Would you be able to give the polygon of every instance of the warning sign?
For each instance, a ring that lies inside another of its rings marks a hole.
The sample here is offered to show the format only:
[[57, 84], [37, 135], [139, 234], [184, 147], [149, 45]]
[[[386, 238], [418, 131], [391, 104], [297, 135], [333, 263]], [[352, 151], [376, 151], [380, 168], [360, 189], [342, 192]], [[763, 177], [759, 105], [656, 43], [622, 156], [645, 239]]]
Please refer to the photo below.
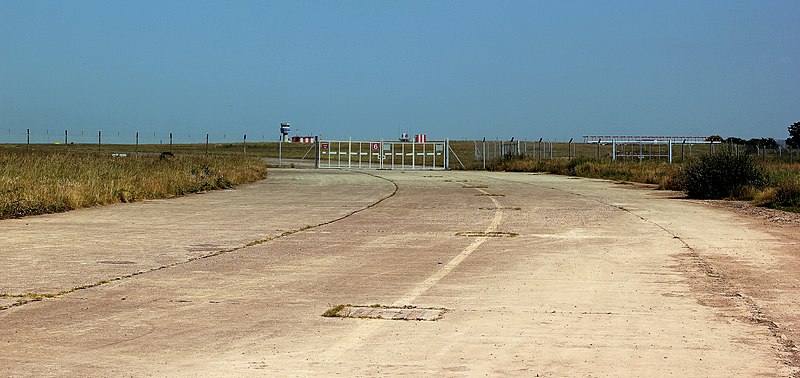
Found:
[[320, 144], [320, 148], [325, 150], [329, 149], [329, 142], [321, 142]]
[[372, 145], [372, 150], [374, 150], [376, 151], [380, 150], [380, 143], [376, 142], [374, 142], [370, 145]]

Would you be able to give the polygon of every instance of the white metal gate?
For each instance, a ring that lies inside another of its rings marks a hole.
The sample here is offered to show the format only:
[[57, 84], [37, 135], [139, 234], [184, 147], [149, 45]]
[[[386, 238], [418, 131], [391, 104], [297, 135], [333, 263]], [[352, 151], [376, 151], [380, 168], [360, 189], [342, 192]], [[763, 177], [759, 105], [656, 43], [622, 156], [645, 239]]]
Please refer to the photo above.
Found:
[[317, 149], [317, 168], [380, 169], [419, 170], [444, 170], [449, 168], [449, 141], [430, 141], [422, 143], [383, 141], [346, 141], [320, 140]]

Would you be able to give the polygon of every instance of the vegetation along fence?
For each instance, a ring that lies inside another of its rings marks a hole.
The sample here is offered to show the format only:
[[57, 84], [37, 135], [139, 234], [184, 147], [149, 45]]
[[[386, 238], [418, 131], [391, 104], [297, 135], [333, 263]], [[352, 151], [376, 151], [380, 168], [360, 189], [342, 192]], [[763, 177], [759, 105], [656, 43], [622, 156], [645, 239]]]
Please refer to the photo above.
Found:
[[[561, 141], [534, 139], [484, 140], [450, 140], [448, 151], [452, 155], [448, 160], [448, 169], [485, 169], [490, 163], [499, 159], [520, 158], [551, 160], [586, 158], [614, 161], [670, 161], [679, 163], [710, 152], [727, 145], [740, 155], [750, 155], [763, 161], [800, 162], [800, 155], [796, 149], [790, 149], [774, 144], [741, 143], [737, 140], [712, 143], [694, 139], [668, 142], [625, 140], [613, 140], [608, 138]], [[240, 154], [264, 157], [281, 157], [285, 159], [304, 159], [313, 163], [315, 157], [315, 146], [311, 143], [280, 143], [274, 140], [278, 137], [263, 134], [253, 135], [175, 133], [167, 132], [112, 132], [62, 131], [23, 129], [7, 129], [0, 132], [0, 144], [8, 148], [21, 148], [77, 152], [96, 152], [114, 154], [159, 153], [163, 152], [201, 154]]]

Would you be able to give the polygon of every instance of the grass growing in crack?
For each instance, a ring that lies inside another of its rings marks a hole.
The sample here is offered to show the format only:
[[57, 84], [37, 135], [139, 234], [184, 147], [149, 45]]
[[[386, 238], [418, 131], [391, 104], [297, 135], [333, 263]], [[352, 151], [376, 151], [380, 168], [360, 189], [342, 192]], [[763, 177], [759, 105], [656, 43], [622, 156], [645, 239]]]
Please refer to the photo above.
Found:
[[36, 300], [40, 300], [44, 298], [52, 298], [57, 296], [62, 293], [30, 293], [18, 294], [0, 293], [0, 298], [19, 298]]
[[477, 237], [516, 237], [520, 234], [512, 232], [489, 231], [491, 232], [475, 231], [467, 231], [465, 232], [457, 232], [454, 236]]
[[341, 311], [349, 305], [338, 305], [327, 310], [321, 315], [324, 317], [346, 317], [346, 315], [342, 314]]

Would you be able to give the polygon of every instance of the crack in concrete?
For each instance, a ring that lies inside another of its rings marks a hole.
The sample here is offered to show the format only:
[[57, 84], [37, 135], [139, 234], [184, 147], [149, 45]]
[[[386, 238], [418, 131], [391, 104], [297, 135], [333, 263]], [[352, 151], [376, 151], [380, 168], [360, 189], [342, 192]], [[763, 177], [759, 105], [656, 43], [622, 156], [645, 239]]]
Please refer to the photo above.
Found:
[[365, 172], [353, 171], [353, 172], [365, 174], [388, 182], [392, 184], [394, 188], [390, 194], [373, 203], [337, 218], [314, 225], [307, 225], [300, 228], [287, 231], [275, 236], [253, 241], [240, 246], [217, 251], [169, 264], [135, 272], [60, 291], [55, 293], [27, 293], [23, 294], [5, 293], [0, 293], [0, 298], [21, 298], [13, 303], [5, 305], [0, 305], [0, 312], [34, 302], [41, 301], [46, 298], [58, 298], [71, 293], [104, 285], [109, 283], [131, 278], [144, 274], [184, 265], [198, 260], [210, 258], [240, 250], [249, 247], [259, 245], [308, 230], [317, 228], [343, 220], [363, 211], [373, 208], [386, 200], [396, 195], [399, 187], [393, 180], [370, 173]]
[[[721, 287], [728, 289], [734, 289], [734, 287], [724, 275], [716, 269], [690, 245], [681, 237], [655, 221], [646, 218], [622, 206], [609, 203], [597, 198], [559, 188], [542, 186], [530, 183], [494, 177], [489, 177], [495, 180], [533, 186], [539, 188], [559, 191], [591, 200], [596, 202], [625, 212], [647, 223], [652, 224], [683, 244], [685, 248], [689, 251], [686, 255], [695, 262], [695, 266], [701, 269], [707, 278], [717, 281]], [[765, 326], [783, 349], [784, 353], [790, 354], [788, 358], [778, 356], [791, 366], [797, 369], [792, 377], [800, 378], [800, 353], [795, 342], [781, 333], [779, 325], [767, 317], [763, 309], [757, 304], [753, 298], [738, 291], [726, 296], [740, 300], [749, 310], [751, 316], [745, 320], [753, 324]]]
[[[410, 304], [430, 289], [446, 276], [483, 244], [491, 238], [488, 236], [479, 236], [457, 255], [422, 282], [418, 284], [400, 298], [391, 304], [392, 307], [402, 307], [413, 306]], [[346, 337], [340, 340], [325, 353], [325, 358], [333, 360], [337, 359], [347, 352], [355, 347], [369, 337], [381, 327], [381, 322], [364, 323]], [[503, 217], [503, 208], [497, 199], [492, 196], [488, 196], [494, 205], [495, 211], [494, 217], [484, 232], [485, 234], [495, 232]], [[488, 192], [480, 188], [474, 188], [482, 194], [489, 194]]]

